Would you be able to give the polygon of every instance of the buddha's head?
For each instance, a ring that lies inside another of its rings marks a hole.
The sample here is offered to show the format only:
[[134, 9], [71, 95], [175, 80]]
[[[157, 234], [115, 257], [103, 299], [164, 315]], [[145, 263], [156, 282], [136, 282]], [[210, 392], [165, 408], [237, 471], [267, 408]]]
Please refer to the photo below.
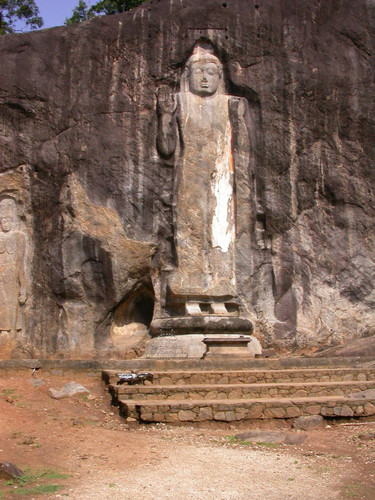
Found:
[[2, 231], [6, 233], [12, 231], [15, 227], [17, 223], [17, 208], [15, 202], [9, 198], [5, 198], [0, 203], [0, 227]]
[[212, 48], [197, 44], [192, 54], [186, 64], [186, 73], [188, 84], [188, 88], [191, 93], [204, 97], [212, 96], [218, 91], [222, 94], [223, 84], [223, 70], [221, 62], [214, 54]]

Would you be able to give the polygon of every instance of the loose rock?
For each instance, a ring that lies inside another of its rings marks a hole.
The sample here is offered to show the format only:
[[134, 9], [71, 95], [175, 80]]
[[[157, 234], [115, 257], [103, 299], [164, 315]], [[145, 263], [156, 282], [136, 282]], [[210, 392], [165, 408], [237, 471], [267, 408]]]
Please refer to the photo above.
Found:
[[248, 431], [250, 432], [240, 433], [235, 436], [238, 440], [243, 441], [249, 441], [257, 443], [259, 442], [266, 443], [282, 443], [290, 445], [294, 445], [303, 443], [307, 439], [307, 434], [301, 433], [297, 434], [292, 432], [268, 431]]
[[90, 391], [80, 384], [75, 382], [71, 382], [67, 384], [61, 389], [50, 388], [48, 391], [49, 396], [50, 396], [55, 399], [60, 399], [64, 398], [71, 397], [78, 394], [83, 394], [85, 393], [89, 395]]
[[293, 424], [293, 428], [298, 429], [304, 430], [308, 430], [319, 426], [323, 421], [323, 417], [319, 415], [312, 415], [308, 416], [301, 416], [296, 419]]
[[8, 480], [23, 476], [23, 471], [20, 469], [15, 465], [9, 462], [2, 462], [4, 463], [0, 463], [0, 478]]

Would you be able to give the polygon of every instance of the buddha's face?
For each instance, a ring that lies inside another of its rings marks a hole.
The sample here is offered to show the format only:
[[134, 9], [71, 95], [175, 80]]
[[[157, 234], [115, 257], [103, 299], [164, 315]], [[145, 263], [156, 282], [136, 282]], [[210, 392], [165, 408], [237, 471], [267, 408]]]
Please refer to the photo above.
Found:
[[213, 62], [195, 61], [197, 62], [192, 63], [189, 70], [189, 88], [192, 93], [205, 97], [215, 94], [219, 86], [221, 78], [221, 73], [217, 65]]
[[5, 215], [0, 217], [0, 226], [3, 232], [7, 232], [11, 231], [14, 227], [15, 223], [15, 218], [10, 215]]

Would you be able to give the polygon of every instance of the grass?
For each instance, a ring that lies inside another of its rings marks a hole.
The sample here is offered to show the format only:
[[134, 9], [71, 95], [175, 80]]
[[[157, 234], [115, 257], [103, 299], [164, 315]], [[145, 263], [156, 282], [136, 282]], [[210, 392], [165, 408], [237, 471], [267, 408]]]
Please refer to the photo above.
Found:
[[32, 495], [36, 495], [50, 493], [54, 493], [63, 487], [62, 485], [50, 484], [43, 484], [28, 488], [20, 488], [14, 492], [16, 495], [25, 496]]
[[53, 469], [26, 469], [24, 474], [16, 479], [5, 481], [4, 486], [8, 486], [7, 491], [0, 491], [0, 499], [5, 497], [6, 494], [23, 496], [50, 494], [54, 493], [65, 486], [51, 483], [51, 481], [68, 479], [70, 475], [59, 472]]
[[257, 442], [256, 444], [260, 446], [262, 446], [274, 449], [279, 447], [280, 445], [280, 443], [264, 442]]
[[235, 436], [231, 435], [226, 437], [227, 440], [230, 444], [234, 444], [244, 446], [253, 446], [254, 444], [259, 446], [263, 446], [268, 448], [272, 448], [272, 449], [280, 447], [280, 443], [264, 442], [260, 442], [244, 441], [240, 440]]
[[2, 389], [1, 392], [2, 395], [5, 396], [9, 396], [14, 394], [16, 390], [17, 389]]
[[330, 469], [326, 466], [314, 464], [315, 465], [309, 465], [309, 468], [313, 471], [318, 474], [328, 474]]
[[234, 444], [246, 446], [250, 446], [255, 444], [249, 441], [244, 441], [240, 440], [235, 436], [227, 436], [226, 439], [227, 439], [229, 443]]
[[346, 497], [351, 499], [359, 497], [361, 494], [363, 489], [363, 485], [359, 484], [350, 484], [345, 487], [345, 493]]

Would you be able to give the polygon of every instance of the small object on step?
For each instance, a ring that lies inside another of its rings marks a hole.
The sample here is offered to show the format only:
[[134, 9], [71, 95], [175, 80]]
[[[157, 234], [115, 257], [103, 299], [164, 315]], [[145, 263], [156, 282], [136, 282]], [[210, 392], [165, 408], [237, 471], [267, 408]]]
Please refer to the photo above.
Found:
[[121, 373], [117, 374], [119, 380], [116, 385], [122, 385], [120, 384], [126, 383], [130, 385], [136, 384], [144, 381], [147, 380], [152, 382], [153, 380], [153, 374], [148, 372], [136, 373], [133, 372], [129, 373]]

